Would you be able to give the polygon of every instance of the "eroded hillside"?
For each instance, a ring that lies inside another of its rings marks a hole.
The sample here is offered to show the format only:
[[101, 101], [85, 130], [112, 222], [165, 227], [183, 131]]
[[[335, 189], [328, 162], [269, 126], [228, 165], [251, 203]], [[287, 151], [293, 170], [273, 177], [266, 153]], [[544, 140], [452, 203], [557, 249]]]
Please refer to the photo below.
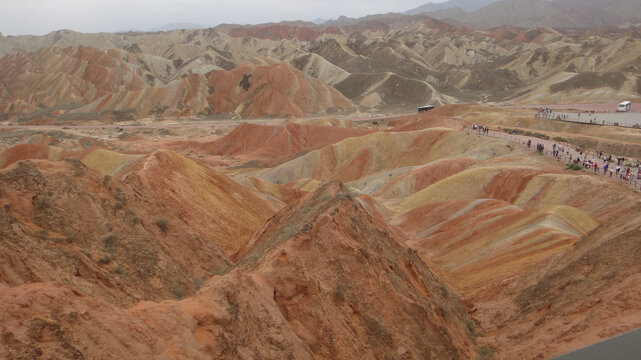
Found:
[[62, 31], [39, 38], [25, 37], [0, 38], [0, 84], [0, 108], [3, 120], [37, 123], [64, 122], [95, 120], [101, 122], [128, 121], [144, 117], [206, 116], [224, 114], [234, 117], [247, 117], [324, 114], [360, 111], [405, 111], [427, 103], [440, 104], [474, 101], [502, 101], [543, 104], [576, 101], [619, 101], [623, 97], [633, 100], [641, 97], [641, 78], [638, 60], [641, 55], [641, 43], [637, 30], [631, 29], [600, 33], [566, 33], [545, 27], [527, 28], [510, 27], [479, 31], [455, 27], [422, 15], [385, 23], [373, 21], [343, 26], [318, 26], [306, 23], [265, 25], [248, 27], [228, 26], [202, 30], [182, 30], [163, 33], [85, 34]]
[[631, 157], [639, 148], [635, 129], [536, 120], [530, 110], [450, 105], [425, 113], [388, 120], [351, 121], [341, 118], [288, 119], [253, 123], [222, 120], [212, 129], [210, 124], [192, 124], [161, 129], [153, 125], [118, 130], [74, 127], [47, 131], [3, 129], [0, 157], [0, 237], [1, 357], [156, 358], [410, 358], [466, 359], [480, 357], [533, 359], [548, 358], [640, 326], [638, 292], [639, 195], [630, 186], [594, 172], [565, 169], [565, 164], [517, 143], [462, 130], [464, 126], [483, 121], [491, 127], [514, 127], [610, 146]]

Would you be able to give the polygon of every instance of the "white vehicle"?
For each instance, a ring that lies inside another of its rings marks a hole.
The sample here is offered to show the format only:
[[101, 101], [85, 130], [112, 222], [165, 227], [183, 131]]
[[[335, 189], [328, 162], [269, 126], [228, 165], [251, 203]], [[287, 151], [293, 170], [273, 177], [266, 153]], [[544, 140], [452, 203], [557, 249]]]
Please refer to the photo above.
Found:
[[631, 102], [629, 101], [625, 101], [619, 104], [618, 105], [617, 111], [620, 112], [626, 112], [630, 110], [631, 108]]
[[433, 109], [436, 107], [433, 105], [424, 105], [426, 106], [422, 106], [418, 107], [418, 113], [428, 111]]

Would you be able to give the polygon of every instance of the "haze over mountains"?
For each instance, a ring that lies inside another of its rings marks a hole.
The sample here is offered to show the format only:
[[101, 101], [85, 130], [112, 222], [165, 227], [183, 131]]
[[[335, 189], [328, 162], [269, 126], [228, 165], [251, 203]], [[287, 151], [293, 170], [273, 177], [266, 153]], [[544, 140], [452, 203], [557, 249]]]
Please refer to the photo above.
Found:
[[606, 1], [599, 0], [591, 1], [565, 0], [504, 0], [491, 3], [483, 7], [467, 11], [461, 11], [456, 8], [433, 10], [426, 14], [435, 18], [451, 22], [455, 24], [464, 24], [469, 27], [477, 29], [487, 29], [499, 26], [518, 26], [522, 27], [543, 26], [566, 29], [605, 28], [614, 28], [625, 25], [641, 23], [641, 5], [638, 1], [628, 0]]
[[449, 0], [442, 2], [436, 3], [430, 2], [405, 12], [403, 13], [410, 15], [432, 12], [433, 11], [448, 9], [458, 9], [469, 12], [483, 7], [499, 0]]
[[[637, 1], [629, 0], [617, 0], [613, 1], [595, 0], [588, 1], [572, 0], [451, 0], [437, 3], [430, 2], [402, 13], [408, 15], [414, 15], [423, 14], [459, 26], [464, 26], [474, 29], [489, 29], [502, 26], [532, 27], [545, 26], [561, 29], [612, 28], [641, 23], [641, 6]], [[364, 17], [370, 19], [390, 17], [399, 15], [386, 14]]]

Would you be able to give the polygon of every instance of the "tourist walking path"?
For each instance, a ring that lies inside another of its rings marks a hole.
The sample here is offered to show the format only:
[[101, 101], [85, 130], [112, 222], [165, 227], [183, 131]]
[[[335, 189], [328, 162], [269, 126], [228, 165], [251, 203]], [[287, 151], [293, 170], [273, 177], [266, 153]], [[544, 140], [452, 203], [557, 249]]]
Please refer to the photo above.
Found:
[[557, 357], [551, 360], [601, 360], [605, 359], [628, 360], [637, 360], [641, 359], [641, 329], [637, 329], [603, 341], [567, 354]]
[[641, 126], [641, 114], [637, 112], [627, 112], [595, 113], [587, 113], [563, 111], [553, 110], [548, 111], [540, 111], [534, 115], [538, 118], [544, 118], [552, 120], [581, 123], [584, 124], [601, 125], [605, 125], [640, 128]]
[[[467, 128], [465, 130], [469, 133], [494, 137], [504, 139], [527, 147], [528, 141], [531, 141], [530, 148], [533, 151], [537, 151], [537, 144], [541, 144], [543, 147], [542, 153], [565, 163], [576, 163], [578, 158], [578, 165], [583, 167], [586, 171], [595, 172], [593, 165], [595, 163], [598, 165], [596, 173], [609, 178], [613, 181], [619, 181], [627, 184], [637, 190], [641, 190], [641, 179], [639, 175], [640, 168], [636, 167], [634, 161], [630, 167], [628, 164], [629, 158], [625, 159], [624, 163], [620, 165], [620, 171], [617, 173], [616, 169], [617, 165], [616, 154], [612, 154], [613, 161], [608, 163], [608, 171], [604, 174], [603, 167], [607, 162], [603, 160], [606, 154], [600, 159], [598, 153], [593, 150], [578, 149], [570, 144], [557, 142], [553, 140], [547, 140], [529, 136], [491, 131], [483, 133], [482, 130], [475, 130]], [[553, 145], [563, 145], [563, 152], [559, 151], [557, 156], [553, 156]], [[628, 167], [630, 168], [630, 176], [626, 179], [625, 174]], [[588, 168], [583, 165], [590, 160], [592, 165]]]

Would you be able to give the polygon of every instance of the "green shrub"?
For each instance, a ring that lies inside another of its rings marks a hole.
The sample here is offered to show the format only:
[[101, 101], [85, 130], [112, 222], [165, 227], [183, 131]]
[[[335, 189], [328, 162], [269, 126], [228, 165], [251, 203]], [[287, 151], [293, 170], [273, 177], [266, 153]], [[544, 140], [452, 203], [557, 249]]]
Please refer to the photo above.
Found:
[[36, 199], [35, 207], [39, 210], [50, 206], [51, 201], [49, 197], [50, 196], [48, 196], [44, 194], [39, 194]]
[[372, 336], [372, 337], [376, 338], [378, 343], [382, 343], [387, 346], [393, 345], [393, 339], [389, 331], [381, 322], [376, 319], [372, 317], [366, 316], [365, 321], [366, 328], [368, 335]]
[[229, 269], [227, 268], [220, 268], [212, 267], [209, 271], [210, 275], [213, 276], [218, 276], [223, 275], [227, 273]]
[[116, 235], [112, 233], [109, 234], [102, 238], [104, 250], [111, 253], [115, 253], [117, 251], [116, 240]]
[[452, 315], [449, 309], [444, 306], [445, 305], [440, 305], [438, 308], [439, 312], [445, 321], [450, 321]]
[[334, 301], [339, 302], [343, 302], [346, 298], [346, 294], [348, 289], [348, 285], [345, 282], [339, 281], [336, 285], [333, 292], [333, 297]]
[[129, 209], [126, 209], [125, 212], [128, 217], [128, 220], [132, 223], [130, 224], [136, 225], [142, 223], [142, 219], [138, 216], [136, 214], [133, 210]]
[[204, 284], [206, 281], [207, 280], [203, 277], [195, 277], [193, 281], [194, 288], [195, 290], [199, 290]]
[[470, 335], [475, 336], [476, 336], [476, 326], [474, 321], [470, 319], [465, 319], [464, 322]]
[[537, 138], [548, 140], [551, 138], [548, 135], [539, 133], [534, 133], [533, 136]]
[[478, 355], [476, 359], [479, 360], [490, 360], [494, 357], [494, 353], [491, 349], [486, 346], [481, 346], [481, 347], [477, 349], [477, 351]]
[[47, 240], [49, 239], [49, 235], [48, 231], [44, 229], [41, 229], [37, 231], [35, 235], [39, 238], [43, 240]]
[[311, 209], [311, 207], [307, 206], [302, 208], [301, 208], [300, 212], [302, 213], [306, 213], [310, 211]]
[[[354, 188], [346, 184], [343, 186], [343, 190], [344, 192], [348, 197], [353, 199], [353, 198], [357, 197], [358, 193]], [[390, 175], [391, 177], [391, 174]]]
[[105, 256], [99, 259], [98, 262], [99, 264], [104, 265], [109, 264], [112, 260], [111, 256], [107, 255], [105, 255]]
[[118, 200], [114, 203], [113, 208], [114, 210], [118, 210], [122, 209], [124, 205], [123, 202]]
[[515, 130], [517, 135], [522, 135], [526, 133], [522, 130], [520, 129], [515, 129], [503, 128], [502, 130], [507, 133], [512, 134], [513, 134]]
[[283, 230], [284, 235], [288, 238], [290, 238], [296, 235], [300, 229], [300, 226], [299, 226], [289, 225], [291, 226], [286, 226]]
[[439, 287], [439, 289], [443, 297], [446, 299], [449, 297], [449, 292], [446, 286], [442, 284]]
[[582, 167], [580, 165], [572, 163], [567, 163], [566, 166], [565, 170], [573, 170], [577, 171], [578, 170], [582, 170]]
[[66, 238], [62, 237], [52, 237], [51, 239], [54, 243], [59, 244], [63, 243], [64, 241], [65, 243]]
[[167, 219], [163, 218], [158, 218], [155, 220], [155, 224], [159, 227], [161, 231], [166, 232], [166, 231], [168, 227], [168, 223]]
[[181, 284], [174, 282], [173, 282], [169, 284], [169, 289], [173, 297], [178, 300], [182, 299], [184, 296], [184, 288]]
[[123, 264], [118, 263], [118, 264], [114, 270], [115, 273], [121, 275], [127, 275], [128, 273], [128, 271], [121, 265]]
[[567, 143], [569, 141], [565, 138], [561, 137], [557, 136], [552, 139], [559, 142], [563, 142]]

